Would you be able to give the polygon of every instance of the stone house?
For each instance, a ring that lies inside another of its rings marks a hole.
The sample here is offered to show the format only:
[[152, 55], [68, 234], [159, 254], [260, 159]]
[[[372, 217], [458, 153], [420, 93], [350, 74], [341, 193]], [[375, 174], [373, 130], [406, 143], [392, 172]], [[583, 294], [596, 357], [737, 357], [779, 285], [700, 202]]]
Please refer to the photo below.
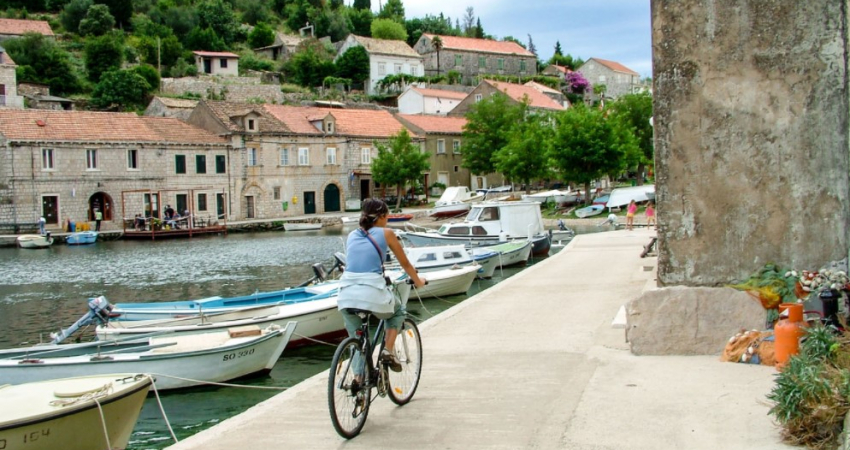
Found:
[[464, 92], [426, 88], [421, 88], [413, 86], [409, 86], [397, 99], [399, 112], [403, 114], [421, 114], [444, 115], [448, 113], [468, 95]]
[[597, 58], [589, 58], [582, 66], [577, 69], [592, 85], [606, 85], [605, 97], [610, 98], [617, 98], [626, 94], [639, 92], [642, 88], [640, 75], [636, 72], [617, 62], [605, 60]]
[[534, 81], [529, 81], [523, 85], [526, 86], [531, 87], [544, 94], [565, 107], [569, 107], [569, 103], [564, 94], [560, 91]]
[[189, 117], [194, 110], [199, 100], [170, 98], [168, 97], [155, 96], [148, 105], [144, 113], [145, 116], [158, 117], [173, 117], [187, 122]]
[[16, 108], [20, 109], [24, 107], [23, 97], [19, 96], [17, 92], [16, 71], [16, 64], [8, 54], [0, 46], [0, 108]]
[[219, 52], [193, 51], [197, 69], [199, 74], [217, 75], [234, 76], [238, 76], [238, 65], [239, 55], [228, 52]]
[[70, 99], [54, 96], [50, 94], [50, 89], [48, 85], [33, 83], [18, 83], [18, 93], [24, 98], [28, 109], [68, 110], [74, 110], [74, 101]]
[[369, 76], [365, 83], [364, 89], [367, 94], [374, 95], [381, 93], [376, 84], [388, 75], [405, 74], [413, 76], [423, 76], [425, 72], [422, 57], [403, 41], [375, 39], [350, 34], [343, 42], [335, 59], [335, 63], [348, 49], [358, 46], [364, 47], [369, 56], [369, 63], [370, 67]]
[[201, 101], [188, 121], [231, 140], [241, 158], [233, 170], [238, 198], [233, 198], [243, 218], [281, 218], [359, 208], [360, 200], [374, 195], [376, 186], [371, 177], [370, 163], [377, 154], [374, 141], [385, 141], [402, 129], [403, 125], [386, 111], [374, 110], [244, 104], [224, 102]]
[[558, 77], [562, 81], [566, 81], [566, 76], [573, 71], [567, 67], [556, 65], [550, 64], [541, 71], [541, 75], [551, 76]]
[[31, 20], [14, 19], [0, 18], [0, 41], [7, 39], [22, 37], [25, 33], [37, 33], [52, 38], [56, 37], [47, 21]]
[[560, 111], [566, 109], [563, 103], [560, 103], [534, 87], [528, 85], [491, 81], [493, 80], [484, 80], [458, 105], [448, 114], [452, 116], [464, 116], [470, 110], [471, 106], [489, 96], [499, 94], [505, 95], [512, 101], [518, 103], [524, 101], [528, 101], [530, 110], [553, 111]]
[[511, 76], [532, 76], [537, 74], [537, 57], [532, 53], [516, 43], [509, 41], [499, 41], [484, 39], [450, 36], [439, 36], [442, 43], [442, 48], [438, 53], [432, 42], [436, 35], [426, 33], [422, 35], [414, 46], [415, 50], [424, 57], [425, 70], [427, 75], [434, 75], [445, 74], [451, 71], [456, 71], [462, 74], [462, 83], [469, 85], [475, 85], [480, 79], [492, 74]]
[[285, 61], [289, 59], [297, 50], [298, 45], [307, 38], [296, 35], [292, 35], [276, 32], [274, 42], [272, 45], [255, 49], [254, 50], [257, 54], [276, 61], [280, 60]]
[[[59, 230], [68, 219], [77, 222], [93, 220], [93, 211], [97, 208], [103, 211], [102, 229], [122, 229], [122, 219], [132, 219], [137, 213], [157, 217], [166, 204], [176, 205], [180, 211], [189, 209], [196, 215], [211, 218], [227, 214], [226, 202], [232, 191], [228, 166], [232, 149], [225, 139], [176, 119], [145, 117], [130, 113], [36, 110], [0, 110], [0, 223], [30, 224], [45, 216], [48, 229]], [[147, 194], [128, 194], [133, 190], [147, 190]]]

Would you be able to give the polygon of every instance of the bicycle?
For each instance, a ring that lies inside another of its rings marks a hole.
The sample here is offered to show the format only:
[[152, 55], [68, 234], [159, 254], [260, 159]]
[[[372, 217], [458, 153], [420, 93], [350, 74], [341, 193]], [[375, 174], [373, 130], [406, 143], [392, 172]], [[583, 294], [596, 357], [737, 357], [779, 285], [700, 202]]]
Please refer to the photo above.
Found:
[[[356, 331], [356, 337], [349, 337], [339, 344], [333, 357], [328, 382], [328, 404], [333, 425], [338, 434], [347, 439], [356, 438], [365, 424], [371, 402], [378, 396], [388, 396], [392, 402], [399, 406], [407, 404], [412, 398], [419, 384], [422, 362], [421, 337], [417, 326], [410, 317], [406, 317], [396, 339], [394, 351], [403, 368], [399, 373], [391, 371], [386, 362], [380, 360], [379, 356], [385, 347], [384, 338], [386, 324], [384, 320], [379, 320], [374, 337], [370, 339], [370, 319], [373, 313], [363, 310], [353, 310], [362, 320], [362, 326]], [[376, 396], [372, 397], [372, 389], [376, 389]]]

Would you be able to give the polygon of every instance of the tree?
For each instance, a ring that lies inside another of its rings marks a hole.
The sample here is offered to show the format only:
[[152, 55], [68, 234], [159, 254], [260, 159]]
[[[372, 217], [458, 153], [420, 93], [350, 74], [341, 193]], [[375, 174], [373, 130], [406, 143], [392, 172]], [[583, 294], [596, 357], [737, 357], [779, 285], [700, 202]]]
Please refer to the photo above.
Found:
[[407, 32], [402, 24], [392, 20], [379, 18], [373, 21], [371, 25], [371, 36], [377, 39], [398, 40], [405, 41], [407, 38]]
[[350, 79], [355, 83], [362, 83], [368, 78], [370, 69], [369, 62], [369, 57], [365, 48], [361, 46], [351, 47], [337, 59], [336, 64], [337, 71], [336, 76], [342, 78], [346, 78]]
[[186, 46], [189, 50], [212, 51], [221, 51], [226, 49], [226, 44], [216, 33], [213, 29], [209, 28], [202, 29], [199, 27], [195, 27], [188, 35], [186, 39]]
[[308, 0], [293, 0], [285, 9], [286, 23], [290, 30], [298, 32], [297, 31], [306, 26], [310, 19], [310, 16], [315, 8], [310, 4]]
[[129, 70], [143, 77], [147, 82], [150, 87], [150, 91], [156, 91], [160, 86], [161, 78], [158, 72], [153, 66], [147, 65], [142, 64], [134, 67]]
[[474, 9], [472, 6], [468, 6], [463, 17], [463, 32], [466, 37], [474, 37], [475, 33], [475, 20]]
[[295, 83], [304, 86], [313, 87], [322, 85], [323, 81], [327, 76], [331, 76], [337, 71], [333, 61], [333, 55], [322, 43], [315, 39], [310, 39], [299, 44], [298, 50], [284, 65], [284, 74]]
[[248, 42], [251, 48], [256, 48], [265, 47], [273, 44], [275, 39], [275, 31], [268, 25], [266, 23], [260, 22], [254, 28], [248, 36]]
[[556, 65], [568, 68], [572, 70], [577, 70], [584, 62], [581, 58], [573, 57], [570, 55], [562, 55], [554, 54], [547, 62], [548, 65]]
[[78, 29], [81, 36], [100, 36], [110, 31], [115, 25], [115, 20], [106, 5], [96, 4], [90, 7], [87, 12], [85, 18], [80, 21]]
[[347, 16], [351, 24], [351, 32], [359, 36], [371, 37], [371, 24], [373, 20], [373, 13], [368, 9], [360, 9], [348, 8], [343, 10], [345, 15]]
[[642, 186], [645, 166], [654, 163], [653, 129], [650, 120], [653, 114], [652, 97], [648, 92], [633, 94], [628, 94], [621, 97], [609, 108], [614, 119], [618, 120], [633, 133], [639, 150], [635, 154], [637, 161], [629, 161], [638, 166], [636, 183]]
[[329, 6], [325, 6], [321, 8], [314, 8], [310, 16], [311, 23], [315, 28], [315, 36], [329, 36], [333, 42], [338, 42], [343, 40], [350, 34], [353, 27], [352, 23], [348, 15], [341, 9], [334, 9]]
[[29, 82], [49, 85], [52, 93], [56, 95], [71, 94], [79, 92], [81, 88], [80, 80], [71, 62], [71, 57], [69, 53], [61, 48], [54, 40], [37, 33], [27, 33], [21, 38], [5, 40], [2, 45], [18, 66], [16, 72], [18, 82]]
[[474, 37], [477, 38], [482, 39], [486, 36], [485, 35], [483, 28], [481, 24], [480, 17], [478, 17], [476, 23]]
[[421, 177], [423, 172], [427, 171], [430, 167], [428, 154], [421, 151], [418, 146], [414, 145], [407, 130], [403, 127], [399, 132], [391, 137], [387, 146], [376, 142], [375, 145], [378, 150], [378, 155], [372, 162], [371, 166], [372, 178], [379, 183], [390, 186], [395, 185], [397, 189], [397, 202], [394, 210], [399, 210], [402, 196], [400, 190], [410, 182], [417, 180]]
[[556, 41], [554, 48], [554, 56], [563, 56], [561, 45], [559, 41], [560, 40]]
[[355, 9], [360, 10], [367, 10], [371, 11], [371, 0], [354, 0], [353, 3], [352, 7]]
[[79, 25], [81, 20], [85, 18], [88, 10], [94, 3], [93, 0], [71, 0], [63, 9], [60, 15], [60, 21], [67, 32], [77, 33], [79, 30]]
[[442, 40], [440, 36], [434, 36], [432, 40], [432, 44], [435, 50], [437, 59], [437, 76], [440, 76], [441, 71], [440, 70], [440, 52], [443, 48], [443, 44]]
[[103, 74], [102, 78], [95, 87], [92, 96], [92, 105], [102, 109], [129, 109], [133, 107], [140, 107], [146, 103], [146, 97], [151, 91], [151, 87], [143, 76], [131, 70], [115, 70]]
[[160, 37], [142, 36], [131, 40], [132, 45], [136, 47], [142, 61], [153, 66], [171, 66], [180, 58], [183, 52], [183, 48], [176, 36], [172, 34], [165, 37]]
[[528, 48], [527, 46], [528, 51], [529, 51], [536, 56], [537, 56], [537, 50], [533, 42], [532, 36], [528, 33]]
[[509, 134], [513, 125], [523, 120], [523, 107], [515, 103], [505, 95], [497, 94], [488, 97], [479, 102], [474, 104], [466, 115], [467, 121], [463, 129], [463, 141], [462, 152], [464, 156], [462, 165], [475, 174], [486, 174], [496, 171], [493, 157], [494, 153], [507, 145], [509, 138]]
[[506, 36], [501, 40], [509, 42], [513, 42], [519, 45], [523, 48], [526, 48], [526, 45], [524, 43], [517, 39], [511, 36]]
[[496, 169], [503, 174], [510, 180], [521, 181], [525, 184], [527, 194], [531, 194], [531, 182], [536, 179], [547, 178], [550, 166], [546, 149], [551, 139], [552, 129], [547, 115], [534, 113], [529, 114], [527, 104], [523, 103], [521, 107], [524, 120], [515, 124], [508, 133], [506, 145], [495, 152], [493, 158]]
[[242, 17], [241, 22], [254, 25], [261, 23], [269, 23], [270, 21], [275, 19], [267, 6], [263, 0], [242, 0], [241, 7]]
[[549, 157], [554, 167], [565, 180], [583, 184], [586, 194], [586, 201], [590, 203], [590, 182], [608, 174], [615, 173], [623, 169], [625, 165], [624, 156], [636, 146], [633, 135], [616, 120], [609, 120], [602, 111], [579, 104], [556, 114], [556, 125], [549, 149]]
[[234, 42], [238, 25], [235, 14], [230, 4], [222, 0], [205, 0], [196, 5], [200, 28], [210, 28], [228, 45]]
[[118, 32], [107, 35], [88, 39], [85, 48], [85, 66], [88, 73], [88, 79], [97, 84], [103, 74], [109, 71], [120, 68], [124, 60], [123, 41], [123, 36]]
[[377, 17], [381, 19], [388, 19], [396, 22], [400, 24], [403, 24], [405, 20], [405, 11], [401, 0], [387, 0], [379, 12]]
[[102, 4], [108, 7], [110, 15], [114, 18], [116, 25], [122, 28], [129, 26], [130, 24], [133, 13], [133, 2], [129, 0], [96, 0], [96, 4]]

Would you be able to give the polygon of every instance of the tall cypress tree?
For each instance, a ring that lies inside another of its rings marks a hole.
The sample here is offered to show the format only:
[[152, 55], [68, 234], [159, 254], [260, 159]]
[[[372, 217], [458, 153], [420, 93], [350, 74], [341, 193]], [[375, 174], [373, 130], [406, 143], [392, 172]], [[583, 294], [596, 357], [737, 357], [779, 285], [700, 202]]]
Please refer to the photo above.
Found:
[[371, 10], [371, 0], [354, 0], [353, 4], [353, 8], [359, 10], [364, 9]]

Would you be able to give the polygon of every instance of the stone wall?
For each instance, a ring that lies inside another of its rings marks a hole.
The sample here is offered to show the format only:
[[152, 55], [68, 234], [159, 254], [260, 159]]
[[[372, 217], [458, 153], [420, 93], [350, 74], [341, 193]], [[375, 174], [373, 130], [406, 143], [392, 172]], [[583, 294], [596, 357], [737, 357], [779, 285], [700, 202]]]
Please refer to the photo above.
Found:
[[179, 96], [187, 94], [194, 94], [206, 99], [213, 97], [219, 99], [236, 102], [248, 102], [259, 101], [269, 103], [284, 103], [284, 96], [278, 84], [259, 84], [259, 78], [242, 78], [230, 77], [226, 80], [220, 80], [215, 77], [203, 77], [199, 78], [187, 77], [185, 78], [163, 78], [161, 82], [160, 93], [167, 95]]
[[846, 257], [850, 238], [850, 190], [848, 148], [847, 8], [843, 0], [775, 0], [691, 1], [653, 0], [654, 112], [659, 230], [659, 283], [663, 285], [716, 285], [743, 278], [767, 262], [809, 269]]

